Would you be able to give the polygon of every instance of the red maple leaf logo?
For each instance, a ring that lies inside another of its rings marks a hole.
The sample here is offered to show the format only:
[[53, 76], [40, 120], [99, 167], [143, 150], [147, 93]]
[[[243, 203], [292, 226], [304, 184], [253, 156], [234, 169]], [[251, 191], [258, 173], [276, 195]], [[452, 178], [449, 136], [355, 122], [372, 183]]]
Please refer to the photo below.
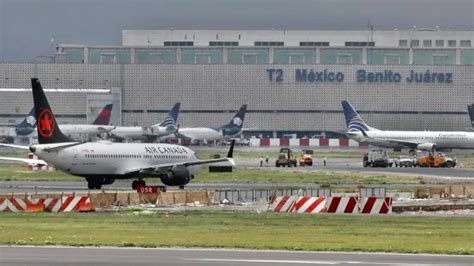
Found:
[[47, 138], [51, 137], [53, 135], [54, 129], [54, 122], [52, 114], [50, 110], [49, 109], [45, 109], [40, 112], [40, 113], [38, 117], [38, 132], [42, 137]]

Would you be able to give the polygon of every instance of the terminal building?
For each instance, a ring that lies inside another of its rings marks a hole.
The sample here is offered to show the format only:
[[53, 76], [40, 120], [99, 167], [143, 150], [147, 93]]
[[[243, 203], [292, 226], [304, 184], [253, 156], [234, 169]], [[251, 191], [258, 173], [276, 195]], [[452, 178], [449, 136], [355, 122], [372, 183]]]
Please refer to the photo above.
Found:
[[45, 88], [58, 91], [51, 94], [50, 102], [62, 123], [83, 123], [93, 120], [93, 113], [108, 101], [114, 101], [114, 124], [148, 126], [161, 120], [175, 102], [181, 102], [181, 112], [178, 123], [183, 127], [218, 126], [227, 122], [243, 103], [248, 104], [248, 113], [243, 127], [252, 129], [248, 135], [278, 137], [290, 134], [310, 137], [322, 134], [337, 135], [346, 128], [341, 104], [341, 100], [349, 100], [367, 123], [376, 128], [395, 130], [465, 130], [471, 126], [466, 106], [474, 102], [474, 32], [416, 28], [406, 31], [399, 30], [383, 31], [376, 30], [356, 31], [307, 31], [273, 30], [269, 31], [205, 30], [122, 30], [122, 44], [106, 46], [59, 44], [50, 61], [37, 64], [0, 64], [0, 89], [5, 97], [0, 97], [0, 123], [8, 123], [28, 112], [32, 102], [30, 92], [20, 90], [29, 87], [29, 79], [34, 76], [39, 78]]

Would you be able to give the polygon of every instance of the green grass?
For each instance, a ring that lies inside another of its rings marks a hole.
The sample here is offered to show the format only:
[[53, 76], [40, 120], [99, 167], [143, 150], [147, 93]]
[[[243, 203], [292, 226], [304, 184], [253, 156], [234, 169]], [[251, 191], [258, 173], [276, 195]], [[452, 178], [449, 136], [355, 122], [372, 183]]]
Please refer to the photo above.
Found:
[[[269, 183], [273, 184], [286, 183], [308, 183], [324, 185], [339, 184], [418, 184], [425, 181], [419, 177], [400, 177], [393, 175], [365, 174], [350, 172], [326, 171], [316, 171], [312, 172], [297, 170], [259, 169], [235, 169], [230, 173], [210, 173], [207, 167], [202, 167], [192, 182], [197, 183]], [[0, 180], [7, 181], [16, 181], [20, 180], [33, 181], [83, 181], [85, 178], [73, 176], [59, 171], [41, 171], [33, 172], [27, 171], [24, 165], [11, 164], [0, 167]]]
[[366, 216], [298, 215], [291, 214], [191, 212], [176, 214], [162, 214], [139, 212], [121, 212], [117, 213], [94, 213], [62, 214], [40, 213], [33, 214], [21, 213], [0, 213], [0, 244], [7, 244], [97, 246], [102, 245], [119, 246], [163, 247], [170, 246], [197, 247], [215, 247], [261, 249], [278, 249], [320, 251], [358, 251], [381, 252], [474, 254], [474, 218], [451, 217]]

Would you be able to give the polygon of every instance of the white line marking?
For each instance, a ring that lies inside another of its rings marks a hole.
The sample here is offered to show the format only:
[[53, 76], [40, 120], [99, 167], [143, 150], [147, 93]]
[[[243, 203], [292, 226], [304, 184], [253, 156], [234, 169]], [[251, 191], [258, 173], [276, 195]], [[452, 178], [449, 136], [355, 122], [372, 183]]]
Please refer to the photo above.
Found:
[[[252, 259], [184, 259], [182, 260], [193, 261], [199, 261], [220, 262], [238, 262], [259, 263], [272, 263], [293, 264], [338, 264], [342, 263], [342, 262], [332, 261], [317, 261], [311, 260], [313, 261], [293, 260], [266, 260], [260, 259], [262, 260]], [[361, 262], [344, 262], [345, 263], [351, 263], [355, 264]]]

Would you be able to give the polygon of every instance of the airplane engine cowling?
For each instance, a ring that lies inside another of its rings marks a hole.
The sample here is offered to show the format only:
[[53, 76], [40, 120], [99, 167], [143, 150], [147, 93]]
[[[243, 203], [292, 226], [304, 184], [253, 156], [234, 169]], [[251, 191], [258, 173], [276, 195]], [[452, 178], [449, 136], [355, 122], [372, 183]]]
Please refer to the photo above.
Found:
[[431, 151], [434, 149], [435, 149], [436, 145], [433, 143], [421, 143], [423, 144], [419, 144], [417, 147], [418, 150], [422, 150]]
[[165, 175], [161, 176], [161, 179], [162, 183], [168, 186], [183, 186], [187, 184], [188, 184], [191, 179], [191, 174], [186, 166], [180, 165], [176, 165], [178, 166], [175, 166], [171, 169]]

